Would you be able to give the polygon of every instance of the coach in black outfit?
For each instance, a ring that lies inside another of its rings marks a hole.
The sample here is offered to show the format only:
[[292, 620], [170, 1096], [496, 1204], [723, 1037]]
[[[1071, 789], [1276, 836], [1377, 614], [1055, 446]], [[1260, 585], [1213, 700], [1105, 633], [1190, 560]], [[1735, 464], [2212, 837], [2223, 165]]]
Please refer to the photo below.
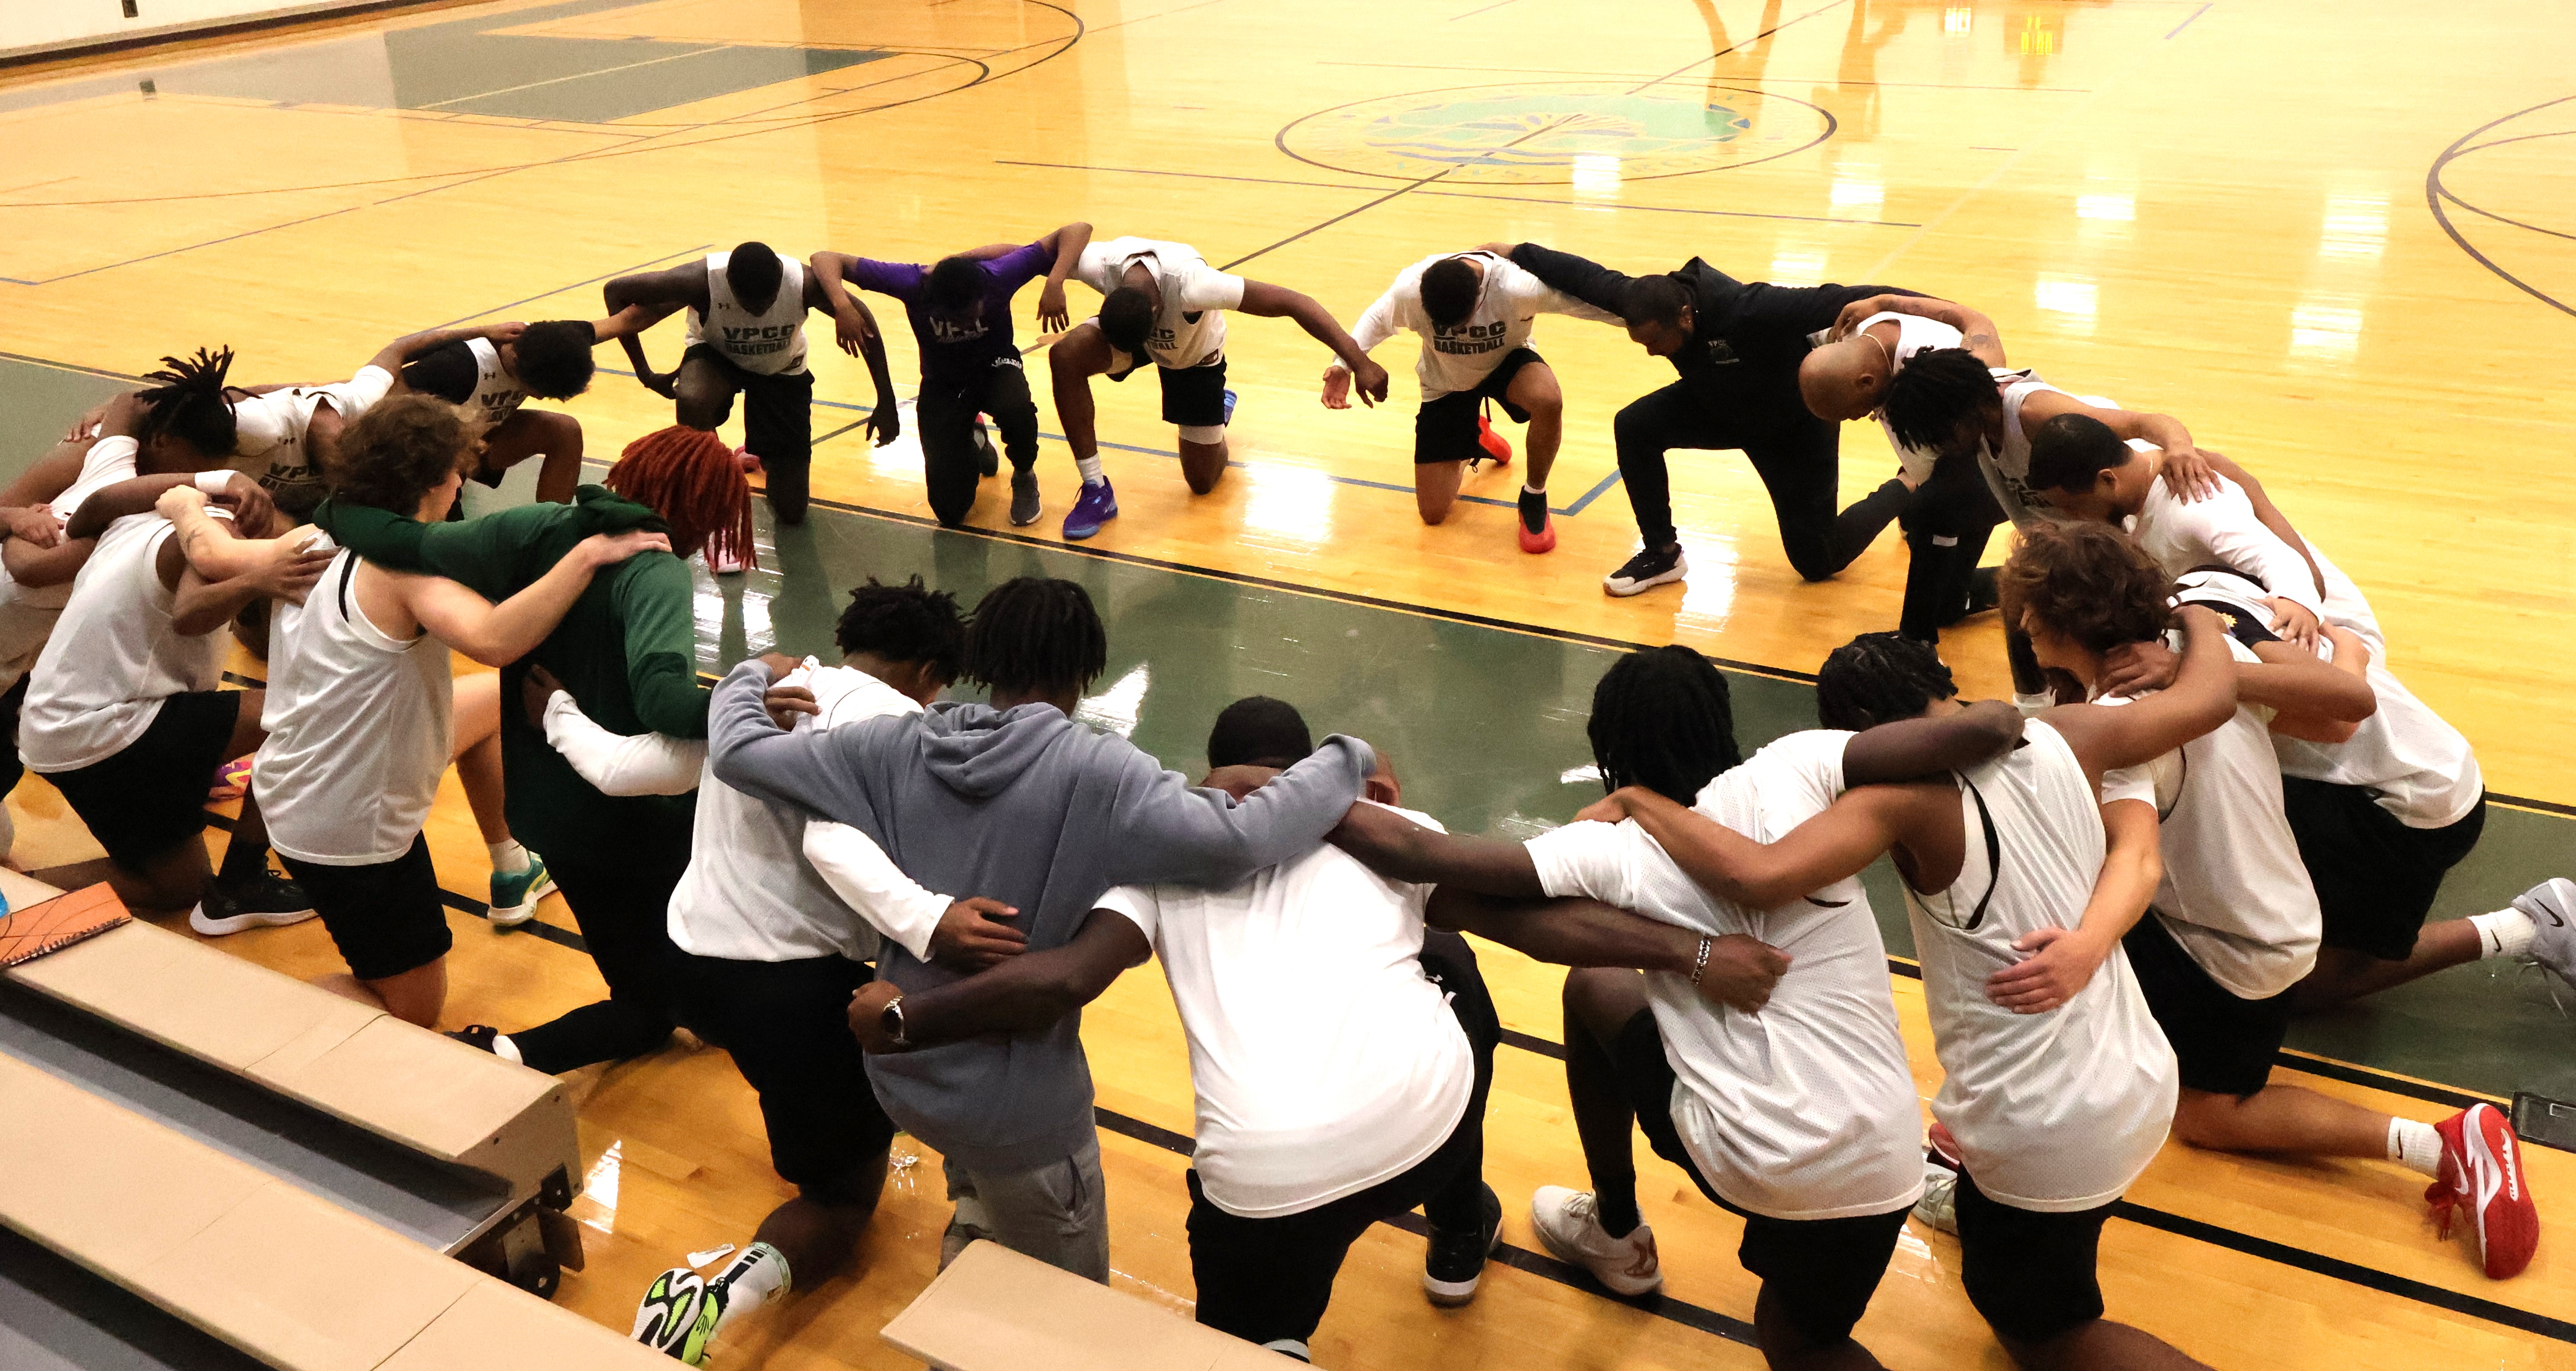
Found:
[[1665, 454], [1671, 448], [1744, 449], [1771, 495], [1787, 559], [1805, 580], [1828, 579], [1854, 559], [1912, 500], [1912, 492], [1892, 478], [1849, 509], [1838, 512], [1838, 425], [1807, 410], [1798, 385], [1798, 365], [1846, 304], [1880, 294], [1916, 293], [1877, 285], [1793, 287], [1737, 281], [1696, 257], [1669, 274], [1633, 277], [1567, 253], [1524, 242], [1510, 249], [1511, 260], [1553, 288], [1621, 316], [1633, 341], [1674, 363], [1679, 379], [1623, 407], [1614, 420], [1617, 459], [1643, 539], [1643, 549], [1604, 580], [1606, 592], [1620, 597], [1681, 579], [1686, 569], [1672, 517]]

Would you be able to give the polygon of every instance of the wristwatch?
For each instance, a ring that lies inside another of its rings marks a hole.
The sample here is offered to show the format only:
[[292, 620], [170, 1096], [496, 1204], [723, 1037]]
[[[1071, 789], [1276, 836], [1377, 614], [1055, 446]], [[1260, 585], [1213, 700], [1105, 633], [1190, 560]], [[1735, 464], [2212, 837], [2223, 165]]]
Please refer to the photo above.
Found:
[[909, 1050], [913, 1044], [907, 1033], [904, 1014], [901, 1007], [903, 996], [899, 993], [887, 1003], [880, 1012], [880, 1026], [894, 1047], [900, 1050]]

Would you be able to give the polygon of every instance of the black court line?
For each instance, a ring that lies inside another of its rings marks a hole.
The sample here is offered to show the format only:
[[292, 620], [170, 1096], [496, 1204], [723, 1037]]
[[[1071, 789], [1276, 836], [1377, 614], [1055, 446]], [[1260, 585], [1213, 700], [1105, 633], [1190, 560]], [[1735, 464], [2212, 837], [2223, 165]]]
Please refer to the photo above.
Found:
[[2550, 100], [2498, 117], [2460, 136], [2435, 159], [2424, 178], [2427, 204], [2439, 226], [2464, 253], [2509, 284], [2561, 312], [2576, 316], [2576, 309], [2508, 271], [2469, 242], [2445, 209], [2445, 200], [2484, 215], [2452, 194], [2443, 183], [2443, 172], [2450, 162], [2476, 149], [2475, 142], [2482, 135], [2513, 120], [2576, 99], [2571, 96]]
[[694, 248], [666, 254], [623, 268], [494, 307], [469, 314], [436, 326], [441, 329], [454, 327], [468, 321], [487, 317], [584, 286], [635, 272], [654, 265], [711, 251], [714, 244], [701, 244]]
[[[1865, 81], [1836, 76], [1805, 79], [1768, 74], [1742, 78], [1758, 84], [1774, 83], [1793, 86], [1839, 86], [1994, 91], [2020, 93], [2094, 93], [2091, 88], [2075, 88], [1942, 82]], [[1471, 66], [1438, 64], [1323, 60], [1313, 64], [1318, 66], [1511, 74], [1546, 74], [1618, 80], [1644, 79], [1649, 73], [1607, 72], [1582, 69]]]
[[2203, 3], [2164, 37], [2168, 41], [2176, 37], [2200, 18], [2213, 6], [2214, 0], [2209, 3]]

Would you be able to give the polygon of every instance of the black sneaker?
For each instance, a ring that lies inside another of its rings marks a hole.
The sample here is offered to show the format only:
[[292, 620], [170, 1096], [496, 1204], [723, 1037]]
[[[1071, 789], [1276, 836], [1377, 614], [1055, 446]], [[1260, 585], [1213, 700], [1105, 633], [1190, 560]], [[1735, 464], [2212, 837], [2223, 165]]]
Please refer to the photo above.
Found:
[[1655, 586], [1681, 581], [1688, 571], [1679, 543], [1667, 547], [1642, 549], [1604, 580], [1605, 593], [1615, 597], [1633, 596]]
[[1011, 479], [1011, 499], [1009, 518], [1013, 526], [1025, 526], [1035, 523], [1042, 513], [1037, 477], [1033, 470], [1014, 472]]
[[1502, 1205], [1490, 1185], [1480, 1186], [1482, 1220], [1477, 1230], [1453, 1232], [1432, 1225], [1422, 1283], [1425, 1296], [1437, 1306], [1452, 1307], [1470, 1303], [1477, 1291], [1484, 1266], [1501, 1239]]
[[497, 1029], [489, 1025], [476, 1024], [459, 1031], [445, 1033], [447, 1037], [488, 1053], [496, 1053], [495, 1040], [501, 1035]]
[[991, 478], [999, 473], [999, 456], [986, 425], [980, 417], [973, 424], [972, 439], [978, 454], [978, 468], [981, 478]]
[[225, 936], [256, 927], [276, 927], [300, 923], [315, 916], [315, 909], [301, 886], [268, 870], [256, 878], [230, 889], [211, 884], [189, 917], [190, 928], [205, 936]]

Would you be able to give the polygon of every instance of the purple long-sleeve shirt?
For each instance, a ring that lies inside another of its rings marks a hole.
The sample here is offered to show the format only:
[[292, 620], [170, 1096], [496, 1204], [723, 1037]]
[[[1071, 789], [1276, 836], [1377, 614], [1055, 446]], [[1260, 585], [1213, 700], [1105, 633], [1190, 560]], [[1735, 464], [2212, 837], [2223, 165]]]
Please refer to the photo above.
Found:
[[971, 317], [958, 319], [933, 315], [927, 296], [928, 266], [859, 258], [846, 277], [849, 284], [902, 300], [918, 343], [925, 387], [965, 386], [978, 380], [999, 358], [1016, 356], [1011, 313], [1012, 296], [1031, 279], [1047, 272], [1054, 258], [1042, 244], [1032, 243], [979, 264], [988, 277], [983, 296]]

